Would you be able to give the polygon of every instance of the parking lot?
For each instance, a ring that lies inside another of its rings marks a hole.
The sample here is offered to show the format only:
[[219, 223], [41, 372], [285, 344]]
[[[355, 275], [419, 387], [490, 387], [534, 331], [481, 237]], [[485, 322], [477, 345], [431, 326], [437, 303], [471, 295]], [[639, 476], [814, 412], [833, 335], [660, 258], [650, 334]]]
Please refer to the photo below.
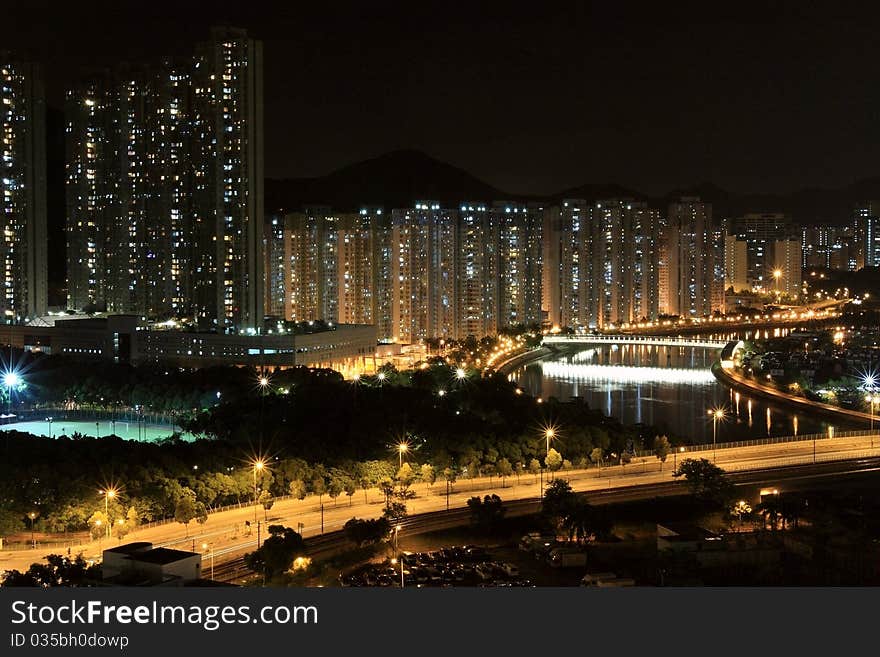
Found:
[[528, 580], [522, 577], [516, 564], [496, 559], [488, 549], [473, 545], [448, 547], [428, 552], [402, 552], [399, 558], [390, 558], [380, 563], [370, 564], [351, 573], [340, 576], [340, 585], [345, 586], [368, 586], [391, 587], [410, 586], [419, 588], [426, 587], [529, 587], [534, 585]]

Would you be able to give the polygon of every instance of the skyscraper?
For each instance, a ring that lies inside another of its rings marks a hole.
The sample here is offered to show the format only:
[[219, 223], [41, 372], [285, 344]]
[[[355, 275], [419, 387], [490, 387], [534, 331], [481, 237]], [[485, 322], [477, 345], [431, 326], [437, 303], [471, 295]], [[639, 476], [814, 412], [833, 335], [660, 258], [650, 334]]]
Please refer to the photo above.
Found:
[[590, 224], [590, 255], [592, 262], [592, 275], [591, 324], [603, 328], [658, 316], [659, 273], [657, 245], [659, 236], [659, 212], [648, 207], [646, 203], [627, 199], [613, 199], [599, 202], [593, 206]]
[[442, 209], [437, 201], [418, 201], [413, 209], [396, 209], [392, 211], [392, 242], [394, 246], [394, 255], [392, 263], [392, 279], [396, 287], [392, 305], [394, 340], [406, 343], [418, 342], [430, 338], [452, 338], [456, 332], [455, 251], [457, 229], [456, 212]]
[[485, 203], [469, 201], [461, 204], [459, 213], [454, 256], [456, 264], [455, 287], [455, 311], [456, 323], [454, 337], [463, 338], [469, 335], [479, 337], [496, 334], [498, 327], [499, 283], [499, 215], [490, 211]]
[[667, 298], [667, 310], [669, 314], [691, 317], [706, 316], [719, 307], [713, 304], [713, 295], [721, 282], [715, 282], [716, 257], [715, 228], [712, 216], [712, 206], [695, 197], [683, 197], [678, 201], [670, 204], [666, 222], [666, 250], [668, 279]]
[[339, 274], [338, 246], [340, 223], [340, 217], [332, 213], [329, 207], [319, 206], [310, 206], [300, 213], [291, 213], [285, 216], [285, 258], [289, 265], [288, 279], [286, 283], [285, 314], [289, 321], [305, 321], [324, 320], [330, 322], [338, 322], [339, 296], [338, 278]]
[[372, 324], [376, 326], [378, 340], [389, 341], [393, 333], [392, 320], [392, 292], [391, 269], [392, 251], [390, 217], [381, 207], [368, 207], [360, 209], [357, 215], [342, 215], [338, 239], [338, 264], [339, 322], [344, 323]]
[[36, 65], [16, 61], [0, 52], [0, 228], [3, 236], [0, 244], [0, 322], [14, 323], [46, 313], [47, 308], [45, 100], [41, 73]]
[[798, 239], [797, 233], [788, 218], [783, 213], [748, 213], [732, 222], [729, 233], [746, 242], [747, 255], [748, 279], [749, 286], [769, 289], [773, 287], [772, 273], [774, 268], [773, 257], [773, 242], [782, 239]]
[[498, 329], [506, 326], [542, 324], [542, 231], [544, 220], [544, 209], [540, 204], [530, 203], [526, 205], [512, 202], [494, 202], [490, 211], [495, 218], [490, 222], [498, 227], [499, 246], [498, 251]]
[[865, 266], [875, 267], [880, 265], [880, 201], [865, 201], [857, 204], [853, 213], [853, 230], [857, 247], [855, 268], [859, 269]]
[[68, 278], [68, 306], [137, 313], [153, 317], [187, 317], [203, 328], [226, 332], [261, 328], [263, 320], [263, 195], [262, 46], [240, 29], [214, 28], [209, 41], [199, 44], [193, 57], [140, 68], [123, 67], [68, 91], [66, 107]]
[[273, 215], [267, 219], [264, 229], [263, 247], [265, 276], [266, 276], [264, 291], [265, 299], [264, 304], [266, 316], [286, 319], [285, 308], [285, 285], [287, 268], [285, 254], [285, 222], [283, 216]]

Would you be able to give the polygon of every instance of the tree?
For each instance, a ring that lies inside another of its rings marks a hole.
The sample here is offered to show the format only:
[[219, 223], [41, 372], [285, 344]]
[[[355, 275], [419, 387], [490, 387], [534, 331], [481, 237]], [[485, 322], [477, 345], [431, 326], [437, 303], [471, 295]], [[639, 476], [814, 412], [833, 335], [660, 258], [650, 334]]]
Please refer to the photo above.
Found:
[[414, 473], [411, 466], [408, 462], [404, 462], [397, 472], [395, 477], [401, 487], [408, 487], [412, 482], [414, 477]]
[[27, 571], [23, 572], [15, 570], [5, 572], [4, 577], [0, 577], [4, 587], [36, 587], [40, 588], [55, 587], [74, 587], [85, 586], [101, 581], [101, 566], [94, 564], [90, 566], [80, 554], [73, 560], [59, 555], [51, 554], [46, 557], [47, 564], [33, 563]]
[[88, 520], [88, 525], [91, 536], [93, 540], [96, 540], [107, 535], [107, 530], [109, 522], [109, 517], [101, 510], [100, 510], [93, 513]]
[[353, 477], [349, 476], [345, 476], [343, 483], [344, 493], [349, 497], [349, 505], [352, 505], [353, 496], [356, 492], [357, 488], [357, 485]]
[[598, 467], [600, 468], [603, 457], [603, 451], [601, 447], [596, 447], [591, 451], [589, 456], [590, 460]]
[[477, 496], [472, 497], [468, 500], [467, 505], [470, 511], [471, 523], [474, 527], [487, 533], [490, 533], [495, 530], [502, 519], [506, 511], [503, 506], [503, 502], [499, 496], [494, 494], [490, 495], [486, 495], [482, 500]]
[[298, 500], [302, 500], [306, 497], [307, 489], [305, 482], [300, 479], [294, 479], [289, 482], [288, 490], [291, 496]]
[[678, 468], [673, 474], [674, 477], [684, 477], [692, 495], [704, 501], [723, 504], [729, 497], [732, 491], [732, 486], [725, 477], [724, 470], [705, 458], [699, 459], [685, 459], [679, 463]]
[[258, 550], [245, 554], [244, 559], [245, 563], [252, 571], [260, 573], [266, 578], [270, 580], [288, 570], [297, 556], [305, 555], [305, 544], [300, 534], [290, 528], [279, 525], [269, 525], [268, 530], [269, 536]]
[[330, 496], [334, 503], [334, 508], [336, 505], [337, 499], [344, 490], [344, 482], [342, 478], [339, 474], [335, 473], [331, 474], [330, 481], [327, 490], [328, 495]]
[[433, 486], [436, 480], [436, 474], [433, 465], [426, 463], [421, 465], [420, 472], [421, 478], [424, 483], [425, 481], [426, 487]]
[[562, 521], [562, 526], [567, 532], [570, 541], [584, 542], [596, 540], [610, 533], [613, 525], [605, 510], [594, 507], [584, 500], [575, 499], [565, 505], [564, 514]]
[[514, 473], [516, 477], [517, 481], [517, 485], [519, 485], [521, 475], [525, 472], [525, 468], [522, 462], [518, 461], [514, 467]]
[[542, 514], [552, 521], [556, 527], [559, 522], [575, 504], [576, 498], [568, 481], [564, 479], [557, 478], [550, 482], [545, 489], [544, 495], [542, 499]]
[[541, 470], [542, 469], [540, 463], [536, 458], [532, 458], [529, 463], [528, 470], [534, 477], [537, 482], [537, 477]]
[[389, 520], [385, 517], [376, 519], [362, 520], [357, 518], [353, 518], [346, 522], [343, 528], [346, 538], [358, 547], [374, 544], [386, 538], [391, 530]]
[[653, 453], [660, 462], [661, 464], [661, 470], [671, 450], [671, 446], [666, 435], [662, 436], [655, 436], [653, 447]]
[[274, 505], [275, 499], [268, 490], [261, 491], [258, 499], [258, 503], [264, 508], [264, 516], [267, 523], [268, 521], [268, 512]]
[[322, 504], [322, 496], [327, 492], [327, 488], [325, 480], [323, 476], [316, 476], [311, 483], [311, 489], [313, 494], [319, 496], [319, 504]]
[[[178, 499], [174, 511], [174, 519], [185, 526], [185, 535], [188, 536], [188, 524], [193, 520], [199, 517], [199, 512], [203, 510], [207, 516], [204, 506], [201, 502], [197, 502], [194, 491], [186, 487], [183, 494]], [[202, 509], [197, 508], [197, 504], [202, 504]]]
[[545, 466], [550, 470], [554, 472], [561, 468], [563, 461], [562, 456], [552, 446], [545, 457]]
[[505, 479], [513, 474], [513, 468], [510, 462], [506, 457], [501, 457], [496, 463], [496, 470], [498, 475], [502, 480], [502, 488], [504, 487]]

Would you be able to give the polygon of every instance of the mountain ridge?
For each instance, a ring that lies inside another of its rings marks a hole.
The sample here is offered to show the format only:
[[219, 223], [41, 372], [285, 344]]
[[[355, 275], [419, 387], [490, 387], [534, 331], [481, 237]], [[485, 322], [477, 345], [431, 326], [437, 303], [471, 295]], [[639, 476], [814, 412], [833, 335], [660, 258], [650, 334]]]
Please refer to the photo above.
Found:
[[524, 195], [498, 189], [465, 170], [414, 149], [403, 149], [389, 152], [339, 168], [323, 176], [288, 179], [269, 179], [265, 181], [267, 213], [298, 210], [307, 205], [327, 205], [339, 211], [350, 212], [368, 205], [377, 205], [385, 208], [410, 207], [418, 200], [434, 200], [452, 208], [462, 201], [477, 200], [489, 202], [494, 200], [529, 201], [551, 203], [566, 198], [582, 198], [589, 201], [618, 197], [629, 197], [645, 201], [655, 207], [665, 207], [669, 202], [682, 196], [697, 196], [713, 205], [716, 216], [735, 217], [750, 212], [785, 212], [798, 224], [817, 223], [842, 224], [849, 220], [853, 205], [863, 200], [880, 199], [880, 176], [861, 179], [840, 188], [806, 188], [787, 193], [739, 193], [724, 189], [709, 181], [671, 190], [660, 196], [651, 196], [619, 183], [586, 183], [546, 195]]

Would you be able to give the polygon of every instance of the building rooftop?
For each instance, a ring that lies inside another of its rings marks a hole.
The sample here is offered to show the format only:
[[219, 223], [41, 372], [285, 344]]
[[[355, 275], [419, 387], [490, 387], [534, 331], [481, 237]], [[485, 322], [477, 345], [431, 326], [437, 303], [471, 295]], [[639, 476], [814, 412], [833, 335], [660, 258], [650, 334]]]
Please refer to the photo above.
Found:
[[135, 558], [138, 562], [158, 564], [163, 565], [172, 563], [198, 555], [196, 553], [160, 547], [148, 551], [142, 554], [137, 554]]

